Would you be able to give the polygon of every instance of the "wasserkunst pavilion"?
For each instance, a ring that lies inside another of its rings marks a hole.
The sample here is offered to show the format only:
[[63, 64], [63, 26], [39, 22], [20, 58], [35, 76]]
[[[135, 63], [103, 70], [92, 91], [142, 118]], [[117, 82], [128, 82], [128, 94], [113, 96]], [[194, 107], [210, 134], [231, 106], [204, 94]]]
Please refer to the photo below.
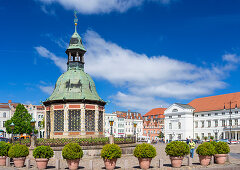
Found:
[[103, 124], [104, 120], [104, 107], [106, 103], [100, 98], [96, 90], [95, 84], [91, 77], [86, 73], [84, 71], [84, 55], [86, 51], [82, 43], [82, 40], [80, 36], [77, 32], [77, 18], [75, 18], [75, 31], [70, 40], [69, 46], [65, 52], [68, 56], [67, 71], [60, 76], [55, 84], [55, 88], [53, 92], [50, 97], [43, 102], [46, 107], [45, 126], [46, 138], [68, 138], [91, 137], [102, 137], [104, 134], [104, 128]]

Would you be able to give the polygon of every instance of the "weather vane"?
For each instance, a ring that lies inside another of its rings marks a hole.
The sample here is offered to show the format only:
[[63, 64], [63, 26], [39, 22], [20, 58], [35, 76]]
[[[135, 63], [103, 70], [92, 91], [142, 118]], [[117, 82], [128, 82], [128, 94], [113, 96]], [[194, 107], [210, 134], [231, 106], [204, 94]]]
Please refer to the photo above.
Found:
[[75, 15], [74, 22], [76, 26], [78, 21], [77, 15], [77, 11], [75, 9], [74, 13], [74, 17]]

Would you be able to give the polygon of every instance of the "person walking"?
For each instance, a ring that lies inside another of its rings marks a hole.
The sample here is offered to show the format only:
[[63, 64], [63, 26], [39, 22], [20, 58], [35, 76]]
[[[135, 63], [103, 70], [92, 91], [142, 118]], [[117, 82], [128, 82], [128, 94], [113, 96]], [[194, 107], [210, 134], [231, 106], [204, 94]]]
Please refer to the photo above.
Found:
[[194, 154], [195, 144], [196, 146], [195, 141], [194, 143], [192, 139], [191, 139], [188, 145], [189, 145], [190, 149], [190, 157], [193, 158]]

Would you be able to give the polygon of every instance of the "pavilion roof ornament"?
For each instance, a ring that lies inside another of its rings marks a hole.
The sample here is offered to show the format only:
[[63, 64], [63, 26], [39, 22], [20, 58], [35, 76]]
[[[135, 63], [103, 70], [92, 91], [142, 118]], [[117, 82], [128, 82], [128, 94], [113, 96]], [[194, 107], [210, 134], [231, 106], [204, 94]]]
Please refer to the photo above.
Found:
[[75, 32], [77, 32], [77, 28], [78, 20], [77, 15], [77, 11], [75, 9], [74, 13], [75, 19], [74, 17], [75, 28]]

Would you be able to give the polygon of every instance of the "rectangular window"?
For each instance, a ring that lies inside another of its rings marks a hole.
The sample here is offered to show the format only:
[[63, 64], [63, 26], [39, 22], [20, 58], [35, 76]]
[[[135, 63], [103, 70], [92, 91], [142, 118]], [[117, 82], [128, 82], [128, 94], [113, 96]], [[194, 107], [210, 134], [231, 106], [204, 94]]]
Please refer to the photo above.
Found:
[[[98, 130], [99, 132], [103, 132], [103, 111], [99, 111], [98, 124]], [[121, 125], [122, 125], [122, 124], [121, 123]]]
[[218, 125], [218, 120], [215, 120], [215, 127], [219, 126]]
[[198, 122], [196, 120], [195, 124], [195, 128], [198, 128]]
[[3, 121], [3, 127], [5, 127], [5, 125], [6, 121]]
[[204, 121], [202, 121], [202, 128], [204, 128]]
[[198, 117], [198, 115], [195, 115], [195, 117]]
[[201, 133], [201, 138], [204, 139], [204, 133]]
[[90, 132], [95, 131], [95, 110], [85, 110], [85, 130], [86, 132]]
[[225, 115], [225, 112], [222, 112], [222, 115]]
[[64, 110], [54, 110], [54, 131], [64, 131]]
[[169, 129], [172, 129], [172, 123], [169, 123]]
[[223, 120], [222, 121], [222, 126], [224, 127], [225, 126], [225, 122], [227, 121]]
[[238, 114], [238, 111], [235, 111], [235, 114]]
[[172, 118], [172, 116], [169, 116], [169, 118]]
[[238, 125], [238, 119], [235, 119], [235, 125]]
[[182, 115], [178, 115], [178, 118], [182, 117], [180, 116]]
[[81, 131], [81, 110], [77, 110], [73, 109], [75, 110], [68, 110], [68, 121], [69, 119], [68, 126], [68, 130], [71, 131]]
[[208, 133], [208, 139], [210, 139], [211, 135], [211, 133]]
[[218, 115], [218, 113], [215, 113], [215, 115]]
[[208, 127], [211, 127], [211, 121], [208, 121]]
[[211, 116], [211, 114], [208, 114], [208, 116]]
[[204, 114], [201, 114], [201, 117], [204, 117]]
[[232, 126], [232, 120], [229, 120], [229, 126]]
[[146, 130], [144, 130], [144, 134], [146, 134]]

